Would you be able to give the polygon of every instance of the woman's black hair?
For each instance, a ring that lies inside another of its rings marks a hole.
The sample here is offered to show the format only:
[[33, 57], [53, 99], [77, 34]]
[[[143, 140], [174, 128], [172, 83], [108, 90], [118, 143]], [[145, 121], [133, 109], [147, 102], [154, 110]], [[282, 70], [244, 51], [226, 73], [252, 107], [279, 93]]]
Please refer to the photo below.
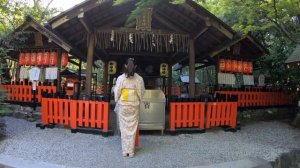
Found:
[[134, 58], [128, 58], [126, 62], [125, 69], [125, 74], [127, 78], [133, 76], [134, 76], [135, 71], [136, 67], [134, 62]]

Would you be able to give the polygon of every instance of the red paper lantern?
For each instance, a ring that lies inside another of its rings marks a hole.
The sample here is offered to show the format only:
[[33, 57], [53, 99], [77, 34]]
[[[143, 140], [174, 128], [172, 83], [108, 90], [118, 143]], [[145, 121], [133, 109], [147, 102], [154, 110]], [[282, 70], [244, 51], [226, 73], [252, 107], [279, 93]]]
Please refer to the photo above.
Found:
[[68, 53], [62, 53], [62, 57], [61, 64], [64, 68], [65, 67], [68, 65]]
[[238, 64], [237, 60], [232, 60], [232, 69], [231, 67], [232, 72], [238, 72]]
[[25, 53], [20, 52], [19, 57], [19, 65], [25, 65]]
[[37, 54], [37, 58], [36, 62], [38, 62], [35, 64], [40, 66], [43, 65], [43, 53], [42, 52], [38, 52]]
[[31, 61], [31, 53], [27, 52], [26, 54], [25, 52], [25, 65], [30, 65]]
[[248, 71], [248, 62], [244, 61], [243, 64], [243, 73], [246, 73], [247, 75]]
[[220, 59], [219, 62], [219, 71], [225, 71], [225, 60], [224, 59]]
[[232, 61], [230, 59], [226, 59], [225, 62], [225, 70], [227, 71], [231, 71], [231, 67]]
[[44, 53], [43, 58], [43, 65], [49, 65], [50, 63], [50, 53], [48, 52], [44, 52], [43, 55]]
[[253, 63], [252, 62], [248, 62], [248, 73], [252, 74], [253, 72]]
[[238, 65], [237, 71], [238, 73], [242, 73], [243, 71], [243, 62], [241, 61], [237, 61], [237, 67]]
[[56, 66], [55, 65], [57, 64], [57, 52], [51, 52], [50, 55], [50, 65]]
[[30, 58], [31, 56], [30, 61], [30, 65], [36, 65], [37, 60], [36, 53], [34, 52], [32, 52]]

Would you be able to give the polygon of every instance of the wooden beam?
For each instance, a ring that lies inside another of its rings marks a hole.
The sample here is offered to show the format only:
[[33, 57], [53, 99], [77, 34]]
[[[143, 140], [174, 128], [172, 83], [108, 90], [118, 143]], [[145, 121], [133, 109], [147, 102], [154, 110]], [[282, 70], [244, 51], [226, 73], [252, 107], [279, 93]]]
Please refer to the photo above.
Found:
[[158, 14], [160, 16], [165, 18], [165, 20], [169, 20], [169, 23], [174, 25], [175, 26], [180, 27], [180, 29], [184, 30], [184, 31], [189, 33], [192, 32], [192, 29], [185, 26], [177, 22], [179, 21], [175, 20], [173, 20], [175, 19], [170, 16], [165, 14], [165, 13], [158, 10], [157, 9], [156, 14]]
[[239, 42], [245, 38], [246, 37], [244, 37], [237, 39], [232, 41], [232, 40], [227, 41], [220, 45], [216, 47], [210, 52], [208, 53], [209, 57], [213, 57], [217, 55], [222, 52], [229, 47], [230, 47], [235, 44]]
[[199, 66], [195, 67], [195, 70], [197, 70], [210, 66], [214, 64], [206, 64]]
[[60, 74], [61, 68], [62, 52], [62, 51], [60, 48], [58, 51], [57, 63], [56, 66], [58, 68], [57, 75], [57, 87], [56, 85], [57, 89], [58, 94], [60, 91], [60, 84], [61, 78]]
[[[234, 35], [234, 33], [230, 30], [229, 29], [224, 27], [221, 23], [222, 21], [217, 19], [215, 16], [210, 13], [205, 9], [200, 9], [203, 8], [191, 0], [187, 0], [186, 5], [183, 6], [184, 8], [192, 13], [203, 20], [204, 20], [207, 26], [211, 26], [215, 28], [221, 32], [230, 39], [232, 39]], [[203, 13], [207, 13], [208, 16], [203, 15], [199, 14], [200, 12]], [[224, 24], [225, 26], [225, 23]]]
[[68, 52], [73, 48], [68, 44], [63, 41], [58, 37], [50, 31], [46, 29], [43, 27], [42, 27], [33, 21], [32, 21], [28, 24], [32, 27], [45, 36], [49, 39], [56, 43], [59, 46]]
[[253, 44], [261, 50], [263, 54], [265, 54], [269, 52], [264, 48], [251, 37], [252, 36], [247, 35], [246, 38], [250, 40]]
[[103, 82], [104, 94], [107, 94], [107, 88], [108, 74], [108, 61], [105, 61], [104, 64], [103, 81], [104, 83]]
[[168, 100], [170, 100], [172, 95], [172, 64], [169, 60], [168, 67]]
[[168, 58], [168, 56], [164, 54], [149, 53], [145, 52], [134, 53], [126, 52], [110, 52], [107, 54], [115, 56], [140, 56], [153, 57]]
[[209, 27], [204, 27], [206, 28], [203, 28], [200, 32], [195, 35], [194, 40], [198, 39], [199, 37], [209, 30]]
[[162, 6], [163, 7], [160, 7], [165, 13], [168, 9], [173, 16], [177, 17], [172, 19], [178, 20], [178, 16], [182, 18], [183, 18], [184, 21], [189, 23], [190, 24], [194, 26], [197, 26], [197, 23], [188, 16], [185, 15], [180, 12], [178, 12], [178, 9], [174, 9], [173, 5], [171, 5], [163, 3]]
[[155, 19], [161, 24], [174, 31], [179, 32], [184, 32], [180, 29], [179, 29], [173, 25], [169, 21], [162, 18], [158, 16], [156, 15], [158, 14], [153, 14], [153, 18]]
[[78, 18], [80, 22], [84, 27], [87, 32], [87, 33], [91, 33], [92, 31], [92, 29], [90, 25], [84, 17], [84, 12], [83, 12], [79, 14], [78, 17]]
[[194, 98], [195, 96], [195, 47], [194, 40], [191, 39], [189, 42], [189, 96], [190, 98]]
[[79, 64], [74, 61], [70, 59], [69, 62], [77, 66], [79, 66]]
[[90, 0], [92, 1], [88, 1], [83, 5], [75, 7], [70, 10], [68, 10], [65, 12], [64, 12], [56, 17], [53, 18], [55, 19], [50, 20], [51, 25], [52, 29], [54, 29], [60, 26], [66, 22], [78, 16], [80, 13], [88, 11], [98, 6], [108, 2], [111, 3], [113, 2], [109, 0]]
[[86, 90], [86, 95], [89, 99], [90, 98], [91, 92], [92, 76], [93, 57], [94, 55], [94, 37], [95, 39], [94, 33], [90, 33], [88, 39], [88, 44], [87, 57], [87, 61], [86, 78], [86, 86], [85, 84]]

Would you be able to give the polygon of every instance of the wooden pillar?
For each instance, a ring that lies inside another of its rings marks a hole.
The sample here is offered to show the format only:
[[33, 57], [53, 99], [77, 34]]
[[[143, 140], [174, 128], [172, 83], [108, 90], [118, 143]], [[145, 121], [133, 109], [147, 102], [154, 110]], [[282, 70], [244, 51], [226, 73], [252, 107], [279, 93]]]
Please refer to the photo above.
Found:
[[190, 98], [194, 98], [195, 96], [195, 49], [194, 40], [191, 39], [189, 42], [189, 96]]
[[77, 100], [79, 98], [81, 91], [81, 81], [82, 77], [81, 79], [82, 69], [82, 59], [79, 59], [79, 65], [78, 76], [79, 74], [78, 78], [79, 82], [78, 91]]
[[107, 94], [107, 88], [108, 74], [108, 61], [105, 61], [104, 64], [104, 70], [103, 79], [104, 83], [103, 84], [104, 90], [104, 94]]
[[93, 58], [94, 52], [94, 33], [89, 33], [88, 36], [88, 46], [87, 57], [87, 61], [86, 78], [86, 95], [88, 99], [90, 98], [91, 94], [92, 75]]
[[168, 65], [168, 100], [170, 100], [172, 95], [172, 65], [170, 62]]
[[58, 50], [57, 65], [56, 65], [58, 69], [57, 72], [57, 91], [59, 94], [60, 90], [60, 86], [61, 78], [60, 74], [61, 68], [62, 52], [61, 48], [60, 50], [59, 48]]

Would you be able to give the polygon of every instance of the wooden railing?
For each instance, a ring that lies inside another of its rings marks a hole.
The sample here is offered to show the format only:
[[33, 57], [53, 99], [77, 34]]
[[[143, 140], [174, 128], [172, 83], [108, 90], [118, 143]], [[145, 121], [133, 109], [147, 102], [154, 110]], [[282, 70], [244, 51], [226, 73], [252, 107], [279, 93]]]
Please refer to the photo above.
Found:
[[72, 129], [75, 129], [81, 127], [90, 128], [94, 128], [103, 130], [103, 132], [108, 132], [109, 126], [109, 102], [88, 101], [78, 100], [61, 99], [53, 98], [42, 98], [42, 125], [57, 124], [68, 126]]
[[[1, 85], [2, 88], [6, 89], [6, 90], [8, 94], [8, 99], [9, 101], [24, 102], [32, 102], [32, 101], [34, 97], [32, 89], [32, 86], [26, 85]], [[36, 95], [36, 102], [39, 103], [41, 102], [43, 92], [49, 93], [53, 93], [53, 94], [57, 92], [55, 86], [37, 86], [36, 89], [37, 90]]]
[[236, 95], [238, 98], [238, 107], [258, 107], [275, 106], [292, 105], [293, 100], [293, 96], [290, 94], [285, 93], [281, 92], [255, 92], [235, 91], [216, 91], [217, 94], [221, 94], [226, 95], [223, 101], [227, 101], [228, 96]]

